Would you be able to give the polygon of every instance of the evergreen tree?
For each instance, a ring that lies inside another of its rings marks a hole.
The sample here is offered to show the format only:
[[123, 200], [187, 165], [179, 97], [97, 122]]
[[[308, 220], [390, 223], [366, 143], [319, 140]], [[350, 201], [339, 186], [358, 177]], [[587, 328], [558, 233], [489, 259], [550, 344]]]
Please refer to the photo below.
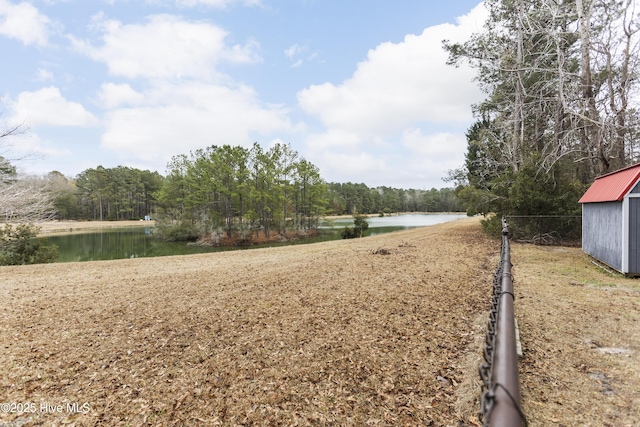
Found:
[[551, 0], [486, 0], [490, 14], [483, 31], [475, 34], [463, 44], [444, 43], [454, 66], [465, 60], [477, 70], [477, 82], [487, 95], [486, 100], [473, 107], [477, 120], [467, 134], [468, 146], [464, 168], [450, 174], [458, 184], [457, 193], [469, 214], [494, 212], [500, 215], [573, 215], [578, 209], [578, 197], [596, 176], [639, 161], [640, 143], [636, 136], [640, 127], [636, 99], [631, 96], [637, 89], [640, 64], [637, 59], [640, 52], [640, 25], [631, 0], [580, 0], [573, 2], [559, 2]]

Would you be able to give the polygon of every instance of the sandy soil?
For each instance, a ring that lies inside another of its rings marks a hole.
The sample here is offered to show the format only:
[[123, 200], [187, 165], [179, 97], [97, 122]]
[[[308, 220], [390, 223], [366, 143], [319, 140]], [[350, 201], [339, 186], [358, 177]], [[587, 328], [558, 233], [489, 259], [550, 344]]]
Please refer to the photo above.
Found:
[[155, 221], [141, 221], [136, 221], [48, 221], [35, 224], [41, 229], [41, 235], [64, 234], [81, 231], [109, 228], [118, 228], [142, 226], [151, 226], [155, 225]]
[[[23, 412], [0, 411], [0, 420], [10, 425], [136, 426], [141, 425], [378, 425], [477, 426], [479, 386], [477, 371], [488, 313], [492, 276], [499, 258], [499, 243], [483, 237], [476, 218], [356, 240], [185, 256], [0, 268], [0, 347], [0, 402], [22, 404]], [[517, 300], [516, 307], [525, 353], [520, 365], [524, 408], [531, 426], [635, 426], [640, 424], [640, 381], [638, 369], [640, 288], [634, 280], [611, 276], [596, 267], [579, 250], [512, 245]]]

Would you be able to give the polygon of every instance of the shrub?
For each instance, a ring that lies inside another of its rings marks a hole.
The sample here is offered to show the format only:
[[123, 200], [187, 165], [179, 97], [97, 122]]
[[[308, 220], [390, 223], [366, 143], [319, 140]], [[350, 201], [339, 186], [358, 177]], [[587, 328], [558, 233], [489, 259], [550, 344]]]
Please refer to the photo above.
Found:
[[182, 222], [174, 226], [166, 229], [165, 229], [163, 234], [165, 238], [170, 241], [194, 241], [198, 239], [200, 235], [196, 227], [186, 222]]
[[343, 239], [349, 239], [358, 237], [353, 227], [346, 227], [342, 230], [341, 235]]
[[364, 215], [358, 215], [356, 214], [353, 216], [354, 220], [354, 227], [345, 227], [341, 233], [343, 239], [354, 238], [359, 237], [363, 237], [364, 232], [367, 230], [369, 225]]
[[362, 215], [354, 215], [354, 230], [357, 235], [357, 237], [363, 237], [364, 232], [368, 229], [369, 225], [366, 219], [366, 216]]
[[155, 235], [163, 239], [170, 241], [194, 241], [198, 239], [202, 233], [198, 229], [195, 225], [186, 220], [180, 220], [176, 222], [170, 221], [156, 220], [154, 231]]
[[46, 239], [36, 237], [41, 228], [26, 224], [19, 224], [14, 228], [11, 224], [6, 224], [4, 228], [0, 228], [0, 265], [20, 265], [46, 263], [54, 262], [58, 256], [58, 248], [54, 245], [46, 245]]

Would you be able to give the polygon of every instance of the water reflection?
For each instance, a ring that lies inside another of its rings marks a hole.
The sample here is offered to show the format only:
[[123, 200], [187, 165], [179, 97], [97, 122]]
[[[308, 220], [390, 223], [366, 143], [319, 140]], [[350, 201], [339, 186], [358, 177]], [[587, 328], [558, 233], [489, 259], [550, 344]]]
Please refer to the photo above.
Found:
[[[427, 226], [441, 223], [461, 218], [465, 218], [466, 214], [405, 214], [380, 217], [377, 216], [366, 218], [370, 229], [375, 228], [381, 228], [392, 227], [397, 230]], [[343, 227], [353, 225], [353, 218], [340, 218], [332, 221], [334, 227]]]
[[[218, 248], [191, 246], [181, 242], [168, 242], [153, 238], [150, 227], [133, 227], [129, 228], [106, 229], [93, 232], [83, 232], [49, 237], [48, 242], [59, 247], [59, 257], [57, 262], [71, 262], [159, 256], [180, 255], [229, 250], [247, 249], [247, 247], [224, 247]], [[432, 225], [465, 217], [465, 215], [426, 215], [415, 214], [381, 217], [372, 217], [368, 219], [369, 229], [366, 233], [367, 237], [410, 228]], [[301, 244], [340, 239], [340, 232], [344, 227], [353, 225], [353, 218], [345, 218], [323, 223], [321, 227], [321, 235], [313, 238], [295, 241], [284, 244]], [[278, 246], [283, 244], [267, 244], [250, 247]]]

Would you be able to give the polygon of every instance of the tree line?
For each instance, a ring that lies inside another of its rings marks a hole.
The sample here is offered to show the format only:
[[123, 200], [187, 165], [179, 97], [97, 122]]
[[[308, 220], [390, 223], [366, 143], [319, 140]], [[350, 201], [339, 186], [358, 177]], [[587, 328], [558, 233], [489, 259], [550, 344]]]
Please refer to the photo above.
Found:
[[[485, 0], [490, 15], [482, 30], [463, 43], [444, 43], [452, 66], [465, 62], [477, 70], [476, 80], [487, 95], [485, 100], [472, 107], [477, 121], [468, 129], [466, 161], [461, 168], [450, 173], [450, 177], [457, 185], [457, 193], [469, 214], [497, 212], [496, 220], [485, 222], [485, 226], [497, 228], [499, 215], [580, 215], [579, 197], [595, 177], [640, 161], [638, 100], [636, 96], [640, 74], [640, 27], [633, 0], [583, 0], [571, 1], [539, 0]], [[567, 226], [575, 232], [580, 223], [575, 221]], [[540, 223], [532, 228], [540, 230]]]
[[363, 214], [385, 214], [401, 212], [459, 212], [464, 210], [453, 189], [447, 188], [426, 190], [393, 188], [384, 186], [371, 188], [363, 183], [356, 184], [350, 183], [328, 183], [327, 212], [333, 215], [338, 215], [358, 213]]
[[14, 166], [4, 157], [0, 156], [0, 222], [12, 223], [17, 222], [28, 223], [34, 221], [51, 219], [66, 220], [122, 220], [141, 219], [155, 211], [156, 205], [156, 193], [160, 190], [164, 179], [159, 173], [122, 166], [111, 168], [98, 167], [85, 170], [74, 178], [67, 177], [58, 171], [53, 171], [43, 176], [19, 174]]
[[3, 222], [28, 222], [40, 219], [79, 220], [135, 220], [150, 216], [156, 220], [158, 233], [167, 239], [188, 240], [208, 235], [215, 240], [234, 236], [248, 241], [253, 236], [270, 238], [272, 233], [303, 232], [317, 228], [319, 218], [326, 215], [383, 214], [398, 212], [422, 212], [461, 211], [461, 205], [453, 189], [407, 190], [383, 186], [371, 188], [362, 183], [325, 183], [317, 167], [299, 155], [290, 145], [277, 144], [265, 151], [257, 142], [251, 147], [214, 146], [175, 156], [168, 162], [166, 177], [151, 171], [122, 166], [88, 168], [72, 179], [55, 170], [43, 176], [21, 176], [9, 161], [0, 156], [0, 194]]
[[156, 205], [155, 193], [162, 187], [163, 177], [157, 172], [122, 166], [111, 168], [98, 167], [83, 170], [74, 180], [70, 181], [58, 172], [49, 173], [49, 178], [57, 185], [58, 195], [55, 200], [58, 219], [117, 220], [130, 220], [141, 219], [153, 212]]
[[386, 186], [370, 187], [363, 183], [325, 183], [317, 167], [299, 155], [290, 145], [278, 144], [266, 151], [257, 143], [250, 148], [235, 146], [214, 146], [175, 156], [168, 163], [166, 177], [154, 172], [121, 166], [113, 168], [99, 167], [87, 169], [71, 180], [58, 172], [51, 172], [46, 177], [55, 196], [53, 204], [57, 219], [107, 220], [140, 219], [150, 215], [157, 220], [160, 231], [170, 238], [191, 239], [204, 234], [232, 236], [235, 232], [245, 237], [261, 231], [269, 238], [272, 232], [301, 231], [315, 228], [321, 215], [384, 214], [400, 212], [443, 212], [462, 211], [462, 207], [452, 188], [424, 190], [391, 188]]

